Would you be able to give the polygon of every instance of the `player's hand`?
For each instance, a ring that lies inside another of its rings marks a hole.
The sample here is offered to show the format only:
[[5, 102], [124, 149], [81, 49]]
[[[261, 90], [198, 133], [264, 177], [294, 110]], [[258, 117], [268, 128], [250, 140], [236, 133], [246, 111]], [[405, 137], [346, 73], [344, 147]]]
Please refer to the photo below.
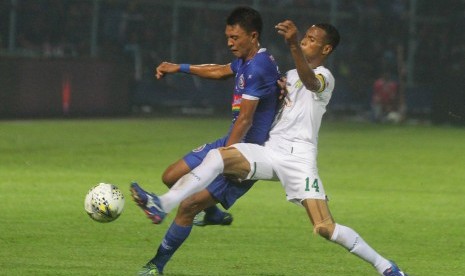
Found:
[[287, 95], [288, 93], [286, 85], [287, 79], [286, 77], [281, 77], [277, 82], [278, 87], [280, 88], [280, 92], [279, 99], [280, 101], [284, 99]]
[[293, 22], [289, 20], [286, 20], [277, 24], [275, 28], [279, 34], [283, 36], [286, 42], [290, 45], [297, 46], [299, 45], [298, 38], [298, 30], [297, 28]]
[[157, 79], [161, 79], [167, 73], [174, 73], [179, 72], [180, 66], [181, 65], [167, 62], [163, 62], [156, 68], [155, 73]]

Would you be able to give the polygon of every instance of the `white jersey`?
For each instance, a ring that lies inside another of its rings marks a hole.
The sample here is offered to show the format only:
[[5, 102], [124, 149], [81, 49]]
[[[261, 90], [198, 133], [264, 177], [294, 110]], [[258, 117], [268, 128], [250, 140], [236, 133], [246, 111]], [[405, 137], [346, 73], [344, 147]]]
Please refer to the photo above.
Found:
[[287, 87], [288, 93], [285, 104], [277, 116], [271, 131], [269, 140], [262, 146], [251, 144], [241, 143], [233, 145], [240, 151], [249, 162], [251, 167], [247, 179], [279, 180], [285, 188], [287, 199], [298, 204], [304, 199], [311, 198], [324, 200], [326, 196], [322, 181], [319, 176], [316, 161], [317, 153], [318, 133], [323, 115], [326, 111], [326, 107], [331, 97], [335, 82], [334, 78], [329, 70], [321, 66], [313, 70], [322, 83], [322, 90], [313, 92], [305, 88], [299, 78], [296, 70], [292, 70], [287, 73]]
[[288, 94], [285, 100], [283, 108], [277, 116], [271, 131], [269, 140], [284, 140], [289, 142], [309, 144], [312, 148], [316, 149], [318, 141], [318, 134], [323, 115], [326, 111], [326, 107], [330, 100], [335, 83], [334, 77], [328, 69], [322, 66], [318, 66], [314, 71], [316, 75], [321, 75], [324, 82], [322, 92], [313, 92], [305, 88], [299, 77], [296, 69], [290, 70], [287, 74], [287, 85]]

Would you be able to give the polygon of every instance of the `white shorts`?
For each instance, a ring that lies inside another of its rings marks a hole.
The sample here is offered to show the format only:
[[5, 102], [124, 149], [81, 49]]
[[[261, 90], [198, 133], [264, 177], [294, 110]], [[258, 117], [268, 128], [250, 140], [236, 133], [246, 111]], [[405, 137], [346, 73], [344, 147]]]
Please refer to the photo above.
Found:
[[316, 151], [306, 145], [298, 144], [284, 144], [266, 142], [265, 146], [261, 146], [254, 144], [242, 143], [231, 145], [240, 151], [249, 162], [251, 169], [247, 179], [260, 180], [271, 180], [280, 181], [286, 192], [287, 200], [298, 204], [305, 199], [326, 199], [326, 195], [324, 189], [323, 184], [318, 174], [316, 163]]

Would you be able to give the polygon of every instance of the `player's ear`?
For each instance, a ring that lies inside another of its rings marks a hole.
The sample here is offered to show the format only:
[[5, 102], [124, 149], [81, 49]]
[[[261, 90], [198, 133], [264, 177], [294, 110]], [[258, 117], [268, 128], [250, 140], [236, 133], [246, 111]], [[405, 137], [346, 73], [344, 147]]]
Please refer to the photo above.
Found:
[[325, 44], [327, 45], [323, 46], [323, 51], [321, 52], [325, 55], [329, 55], [332, 51], [333, 49], [332, 45], [329, 44]]
[[255, 42], [258, 41], [258, 36], [259, 38], [258, 32], [254, 31], [251, 33], [251, 42]]

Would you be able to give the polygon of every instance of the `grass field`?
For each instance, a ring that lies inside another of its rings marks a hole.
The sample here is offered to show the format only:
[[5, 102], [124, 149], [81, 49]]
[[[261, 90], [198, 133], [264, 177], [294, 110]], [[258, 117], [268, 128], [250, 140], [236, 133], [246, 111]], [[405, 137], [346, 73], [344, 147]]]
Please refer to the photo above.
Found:
[[[152, 257], [174, 214], [170, 214], [165, 224], [153, 226], [129, 198], [128, 185], [134, 179], [158, 193], [166, 191], [159, 178], [165, 167], [191, 149], [226, 132], [228, 119], [156, 119], [0, 121], [0, 275], [135, 275], [140, 266]], [[465, 129], [429, 126], [393, 126], [338, 122], [324, 122], [320, 135], [319, 170], [329, 197], [333, 215], [341, 223], [352, 227], [383, 255], [394, 260], [413, 276], [444, 275], [463, 275], [465, 268], [465, 241], [462, 234], [465, 228]], [[373, 268], [338, 246], [312, 234], [312, 229], [303, 209], [286, 201], [281, 185], [275, 182], [260, 182], [230, 210], [236, 218], [232, 226], [196, 228], [165, 269], [165, 275], [341, 275], [376, 275]], [[118, 185], [127, 196], [125, 210], [117, 221], [107, 224], [95, 223], [85, 213], [83, 207], [84, 196], [89, 188], [100, 181]]]

